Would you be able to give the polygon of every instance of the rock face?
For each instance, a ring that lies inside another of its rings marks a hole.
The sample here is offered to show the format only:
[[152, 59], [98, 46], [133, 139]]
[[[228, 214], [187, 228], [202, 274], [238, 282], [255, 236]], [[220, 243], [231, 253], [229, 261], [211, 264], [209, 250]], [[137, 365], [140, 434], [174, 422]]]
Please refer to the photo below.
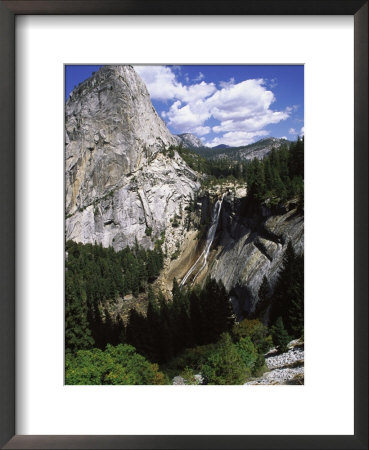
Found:
[[94, 242], [120, 249], [137, 241], [145, 247], [152, 247], [155, 238], [168, 227], [171, 218], [187, 205], [199, 187], [196, 173], [190, 169], [176, 152], [170, 156], [164, 150], [177, 142], [153, 108], [146, 86], [131, 66], [105, 66], [73, 90], [66, 104], [65, 116], [66, 130], [66, 238], [84, 243]]
[[201, 140], [194, 135], [190, 133], [186, 133], [175, 136], [176, 139], [178, 144], [176, 145], [182, 144], [184, 148], [191, 149], [201, 148], [205, 146], [204, 145]]
[[231, 194], [224, 197], [220, 222], [218, 226], [218, 246], [208, 270], [208, 275], [223, 283], [230, 295], [235, 312], [239, 319], [250, 313], [254, 312], [258, 299], [258, 291], [265, 275], [272, 287], [275, 284], [289, 240], [298, 254], [303, 253], [304, 241], [304, 221], [303, 216], [297, 214], [296, 207], [292, 202], [287, 205], [286, 209], [277, 214], [272, 215], [271, 211], [266, 208], [253, 214], [248, 210], [245, 198], [240, 199]]

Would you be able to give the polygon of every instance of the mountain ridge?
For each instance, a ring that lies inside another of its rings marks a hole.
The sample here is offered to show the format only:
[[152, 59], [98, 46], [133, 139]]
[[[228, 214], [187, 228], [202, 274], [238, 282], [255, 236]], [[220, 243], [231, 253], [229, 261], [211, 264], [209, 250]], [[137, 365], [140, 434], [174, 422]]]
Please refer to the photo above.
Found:
[[277, 149], [284, 145], [289, 146], [291, 142], [283, 138], [278, 138], [270, 137], [261, 139], [249, 145], [236, 147], [211, 147], [213, 148], [205, 147], [192, 149], [193, 151], [206, 158], [211, 160], [220, 159], [230, 159], [238, 161], [249, 161], [255, 158], [259, 159], [263, 159], [273, 148]]

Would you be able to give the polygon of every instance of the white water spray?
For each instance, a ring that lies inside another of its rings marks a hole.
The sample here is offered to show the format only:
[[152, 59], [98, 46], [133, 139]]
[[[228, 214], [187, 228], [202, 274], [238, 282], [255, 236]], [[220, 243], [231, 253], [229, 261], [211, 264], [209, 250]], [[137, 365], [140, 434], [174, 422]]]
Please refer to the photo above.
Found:
[[180, 286], [184, 286], [188, 279], [192, 274], [199, 265], [200, 268], [193, 279], [192, 284], [193, 284], [206, 265], [211, 246], [213, 242], [217, 228], [220, 214], [221, 210], [222, 204], [225, 194], [223, 194], [221, 199], [216, 202], [213, 210], [211, 224], [207, 234], [205, 248], [196, 261], [181, 281]]

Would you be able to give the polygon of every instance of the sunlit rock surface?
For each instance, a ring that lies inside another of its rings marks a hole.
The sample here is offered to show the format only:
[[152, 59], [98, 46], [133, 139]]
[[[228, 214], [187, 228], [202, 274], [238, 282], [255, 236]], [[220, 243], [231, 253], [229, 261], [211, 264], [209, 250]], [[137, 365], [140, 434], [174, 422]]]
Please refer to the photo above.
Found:
[[95, 242], [118, 249], [134, 244], [136, 240], [145, 247], [152, 247], [155, 238], [160, 236], [175, 215], [188, 204], [199, 187], [196, 173], [187, 166], [177, 153], [170, 155], [165, 150], [171, 145], [177, 145], [177, 141], [153, 108], [146, 86], [131, 66], [105, 66], [73, 90], [66, 104], [66, 147], [65, 158], [66, 180], [66, 238], [84, 243]]

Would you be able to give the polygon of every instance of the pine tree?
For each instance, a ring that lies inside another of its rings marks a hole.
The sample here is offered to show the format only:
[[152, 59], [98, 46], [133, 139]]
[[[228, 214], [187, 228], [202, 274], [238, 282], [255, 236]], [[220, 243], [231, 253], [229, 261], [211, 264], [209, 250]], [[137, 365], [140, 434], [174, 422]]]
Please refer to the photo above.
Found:
[[272, 332], [273, 342], [279, 352], [283, 353], [287, 351], [288, 349], [288, 344], [291, 340], [284, 326], [283, 321], [281, 317], [278, 317], [278, 318], [275, 324], [272, 328]]
[[148, 344], [149, 348], [148, 355], [148, 359], [153, 362], [160, 362], [161, 358], [161, 352], [160, 350], [162, 342], [161, 340], [160, 317], [160, 312], [155, 300], [149, 300], [147, 312], [147, 321], [149, 329], [149, 342]]
[[200, 296], [197, 290], [193, 289], [190, 294], [189, 303], [190, 301], [190, 320], [192, 328], [192, 334], [195, 345], [201, 345], [205, 342], [203, 330], [203, 315], [200, 300]]
[[266, 276], [264, 274], [262, 282], [258, 291], [258, 295], [259, 301], [256, 306], [255, 316], [263, 318], [265, 314], [270, 303], [271, 293], [271, 289], [270, 285]]
[[214, 342], [224, 332], [232, 331], [231, 330], [234, 324], [234, 317], [233, 310], [224, 286], [221, 282], [217, 283], [214, 279], [208, 279], [201, 296], [203, 309], [203, 320], [205, 323], [205, 337], [207, 342]]
[[74, 353], [79, 350], [92, 348], [94, 341], [91, 335], [90, 325], [87, 318], [87, 307], [86, 302], [77, 296], [75, 286], [72, 277], [66, 277], [66, 294], [65, 317], [65, 343], [66, 349]]
[[172, 358], [174, 353], [173, 342], [173, 328], [174, 324], [171, 320], [169, 308], [163, 296], [160, 300], [160, 304], [159, 337], [159, 343], [160, 361], [167, 361]]
[[292, 244], [289, 241], [283, 260], [283, 267], [279, 274], [272, 300], [272, 305], [270, 317], [271, 323], [275, 322], [278, 317], [281, 316], [286, 329], [291, 336], [297, 338], [301, 336], [304, 322], [304, 262], [303, 255], [297, 256], [294, 251]]
[[126, 338], [128, 343], [135, 347], [138, 352], [146, 356], [150, 353], [150, 340], [149, 329], [147, 321], [145, 317], [134, 309], [130, 309], [129, 318], [126, 330]]

